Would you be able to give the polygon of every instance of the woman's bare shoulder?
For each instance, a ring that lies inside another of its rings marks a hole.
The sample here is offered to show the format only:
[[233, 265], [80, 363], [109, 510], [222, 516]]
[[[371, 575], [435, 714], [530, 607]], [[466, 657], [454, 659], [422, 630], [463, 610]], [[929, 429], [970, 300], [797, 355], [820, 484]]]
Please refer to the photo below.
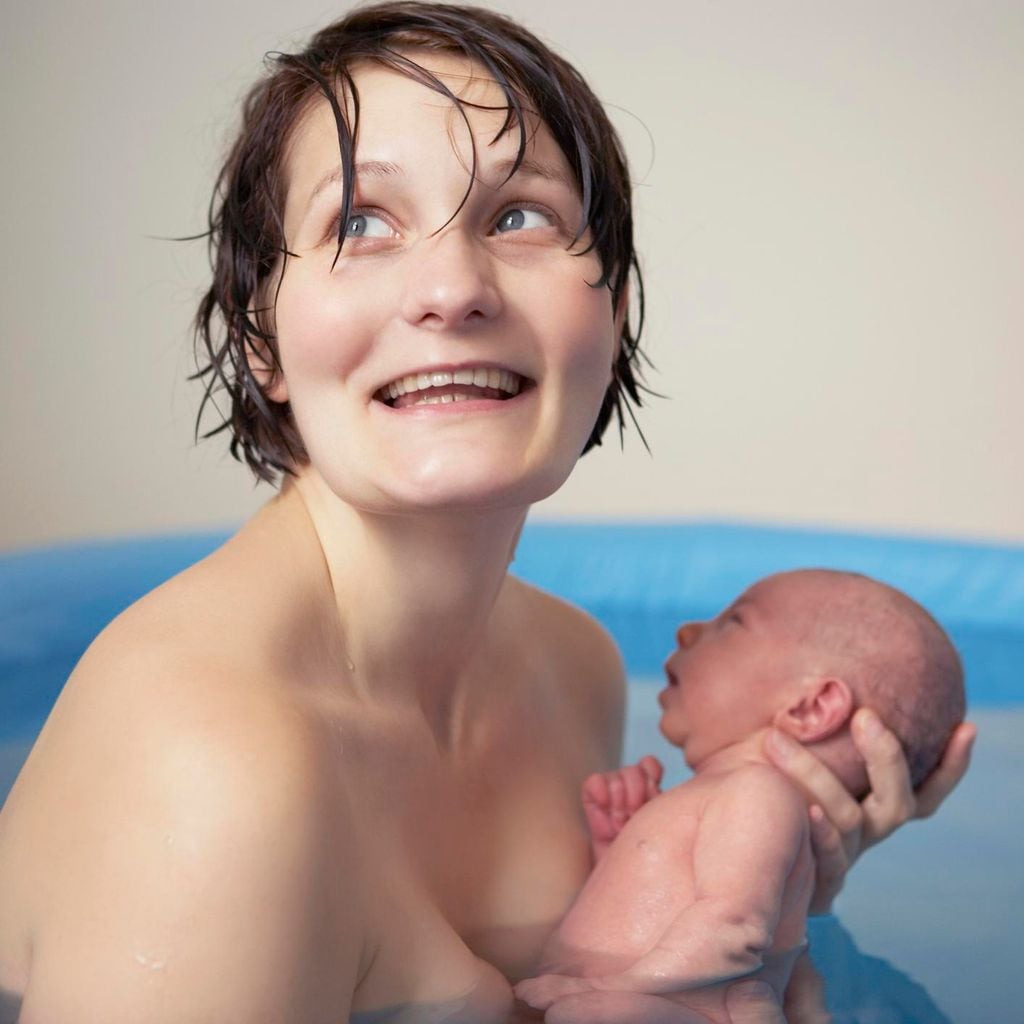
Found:
[[57, 774], [74, 762], [77, 776], [89, 779], [90, 785], [129, 788], [131, 778], [162, 789], [168, 799], [189, 788], [194, 774], [203, 779], [202, 800], [232, 802], [240, 812], [247, 796], [229, 789], [240, 777], [237, 767], [246, 764], [246, 780], [266, 787], [303, 785], [303, 768], [313, 769], [319, 746], [315, 723], [296, 698], [294, 680], [284, 675], [263, 628], [274, 613], [268, 602], [243, 597], [246, 587], [220, 587], [216, 568], [201, 562], [140, 599], [109, 624], [88, 648], [67, 682], [41, 734], [29, 762], [30, 775], [44, 765]]
[[550, 646], [554, 655], [567, 657], [578, 664], [584, 664], [604, 673], [622, 675], [622, 661], [617, 645], [608, 630], [592, 615], [572, 603], [514, 577], [509, 577], [509, 586], [518, 604], [537, 630], [538, 638]]
[[510, 576], [509, 584], [522, 618], [521, 628], [516, 631], [535, 646], [539, 657], [557, 676], [560, 685], [572, 701], [575, 713], [590, 717], [600, 741], [603, 762], [610, 768], [617, 765], [621, 750], [626, 688], [624, 664], [616, 643], [606, 628], [594, 617], [580, 608], [552, 594]]
[[[164, 969], [191, 983], [174, 987], [195, 1001], [168, 1009], [169, 1019], [244, 1017], [239, 1008], [252, 1005], [252, 1019], [268, 1019], [267, 1006], [288, 1007], [297, 986], [308, 986], [310, 1008], [337, 1007], [358, 968], [358, 925], [349, 920], [343, 934], [327, 934], [355, 891], [355, 860], [338, 772], [324, 773], [326, 751], [308, 715], [226, 637], [223, 645], [186, 610], [190, 597], [201, 596], [203, 581], [185, 576], [144, 599], [109, 626], [88, 651], [65, 688], [11, 796], [0, 833], [7, 869], [0, 890], [19, 892], [17, 915], [32, 931], [34, 955], [25, 1011], [58, 1020], [62, 1006], [93, 1006], [102, 1015], [109, 993], [118, 993], [144, 1020], [165, 1020], [151, 1013]], [[338, 958], [336, 975], [327, 972], [317, 952], [329, 938]]]

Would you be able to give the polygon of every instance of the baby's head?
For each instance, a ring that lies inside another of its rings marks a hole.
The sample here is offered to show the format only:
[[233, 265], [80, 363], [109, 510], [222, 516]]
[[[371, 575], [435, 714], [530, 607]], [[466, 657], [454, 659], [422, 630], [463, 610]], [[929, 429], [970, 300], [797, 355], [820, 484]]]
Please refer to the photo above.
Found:
[[660, 729], [672, 743], [685, 748], [687, 762], [695, 768], [713, 754], [773, 725], [814, 751], [856, 795], [867, 790], [866, 772], [850, 736], [850, 720], [857, 707], [870, 706], [901, 739], [915, 787], [934, 769], [955, 726], [962, 720], [966, 706], [960, 658], [943, 630], [924, 608], [896, 589], [855, 573], [815, 569], [775, 574], [756, 583], [713, 620], [682, 625], [677, 634], [678, 646], [665, 664], [670, 686], [658, 697], [664, 709]]

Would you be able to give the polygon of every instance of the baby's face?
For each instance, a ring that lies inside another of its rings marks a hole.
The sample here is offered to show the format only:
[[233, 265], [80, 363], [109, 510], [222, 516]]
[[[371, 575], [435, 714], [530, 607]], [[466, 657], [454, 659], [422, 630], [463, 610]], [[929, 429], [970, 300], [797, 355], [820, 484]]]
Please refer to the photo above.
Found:
[[804, 641], [808, 620], [824, 596], [822, 583], [813, 572], [774, 575], [756, 583], [712, 620], [684, 624], [677, 632], [677, 646], [664, 665], [669, 684], [658, 696], [663, 712], [659, 728], [670, 742], [685, 749], [686, 761], [693, 768], [713, 753], [767, 726], [816, 667], [812, 648]]

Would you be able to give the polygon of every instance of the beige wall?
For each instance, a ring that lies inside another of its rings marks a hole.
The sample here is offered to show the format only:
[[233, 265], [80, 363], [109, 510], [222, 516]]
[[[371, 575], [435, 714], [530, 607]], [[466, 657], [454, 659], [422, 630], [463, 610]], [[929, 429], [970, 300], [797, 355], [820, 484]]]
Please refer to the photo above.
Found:
[[[929, 0], [668, 2], [645, 0], [623, 6], [521, 0], [504, 5], [576, 61], [617, 114], [638, 178], [639, 237], [647, 272], [652, 387], [667, 394], [642, 415], [654, 458], [630, 435], [624, 454], [611, 436], [540, 513], [592, 517], [720, 517], [1024, 540], [1024, 401], [1024, 60], [1024, 4]], [[236, 522], [263, 499], [220, 441], [190, 444], [198, 388], [183, 381], [189, 368], [188, 321], [204, 275], [204, 246], [155, 240], [201, 231], [208, 191], [238, 97], [267, 49], [290, 47], [343, 6], [302, 1], [43, 2], [5, 5], [0, 17], [0, 205], [4, 238], [0, 259], [0, 473], [0, 548], [72, 537], [154, 531]]]

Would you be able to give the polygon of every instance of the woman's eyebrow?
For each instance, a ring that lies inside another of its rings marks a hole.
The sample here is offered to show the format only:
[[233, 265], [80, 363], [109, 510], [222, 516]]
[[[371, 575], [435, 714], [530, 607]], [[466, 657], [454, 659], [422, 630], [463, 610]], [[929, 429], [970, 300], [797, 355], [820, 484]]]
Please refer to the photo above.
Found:
[[[516, 158], [511, 157], [489, 165], [486, 169], [486, 174], [489, 179], [493, 179], [495, 189], [513, 177], [536, 177], [562, 185], [574, 192], [578, 190], [576, 182], [559, 166], [527, 158], [523, 159], [517, 163]], [[478, 180], [482, 175], [478, 174]]]
[[[355, 163], [354, 170], [356, 179], [363, 178], [382, 178], [398, 176], [403, 176], [405, 172], [400, 166], [386, 161], [367, 161]], [[311, 192], [306, 205], [308, 209], [323, 191], [340, 183], [343, 177], [341, 166], [336, 166], [324, 174], [317, 182]]]
[[[577, 185], [565, 171], [556, 165], [526, 158], [517, 163], [515, 156], [488, 165], [482, 172], [478, 169], [477, 180], [490, 184], [495, 190], [514, 178], [537, 178], [556, 183], [574, 192], [578, 191]], [[379, 179], [406, 175], [404, 169], [399, 165], [386, 161], [366, 161], [355, 163], [355, 179], [375, 178]], [[313, 188], [306, 205], [307, 210], [325, 190], [338, 184], [342, 179], [342, 170], [339, 165], [324, 173]]]

